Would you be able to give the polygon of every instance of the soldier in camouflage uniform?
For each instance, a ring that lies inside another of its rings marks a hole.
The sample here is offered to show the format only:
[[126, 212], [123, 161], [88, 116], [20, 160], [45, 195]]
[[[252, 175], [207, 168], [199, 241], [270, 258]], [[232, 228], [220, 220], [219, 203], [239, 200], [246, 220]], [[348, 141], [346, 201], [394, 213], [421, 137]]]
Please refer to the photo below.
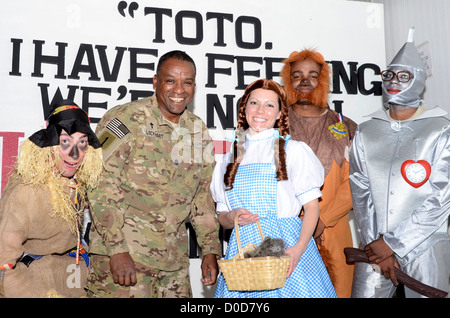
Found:
[[87, 288], [90, 297], [192, 297], [189, 274], [188, 238], [184, 220], [189, 217], [197, 235], [197, 241], [202, 250], [203, 259], [201, 268], [204, 286], [215, 284], [218, 272], [217, 257], [221, 255], [221, 247], [218, 236], [219, 226], [215, 213], [214, 203], [209, 190], [215, 160], [212, 141], [202, 120], [185, 108], [193, 99], [195, 87], [195, 63], [185, 52], [173, 51], [162, 56], [153, 80], [154, 96], [115, 107], [107, 112], [97, 126], [97, 133], [103, 149], [104, 169], [98, 189], [89, 194], [93, 215], [93, 226], [90, 245], [91, 265]]

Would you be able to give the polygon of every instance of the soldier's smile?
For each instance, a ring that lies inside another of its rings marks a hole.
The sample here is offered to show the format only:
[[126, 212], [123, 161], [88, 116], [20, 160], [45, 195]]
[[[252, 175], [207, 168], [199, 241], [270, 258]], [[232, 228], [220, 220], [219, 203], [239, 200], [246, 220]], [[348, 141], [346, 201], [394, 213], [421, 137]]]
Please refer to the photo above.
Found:
[[176, 103], [179, 103], [184, 101], [184, 98], [181, 98], [169, 97], [170, 100]]

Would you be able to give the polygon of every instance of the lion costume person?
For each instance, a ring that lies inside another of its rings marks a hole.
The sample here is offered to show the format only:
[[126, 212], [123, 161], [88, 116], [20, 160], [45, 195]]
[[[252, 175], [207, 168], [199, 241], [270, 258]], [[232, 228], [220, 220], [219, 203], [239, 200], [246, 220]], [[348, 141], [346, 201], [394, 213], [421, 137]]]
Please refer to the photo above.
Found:
[[353, 246], [349, 220], [349, 212], [352, 207], [351, 193], [349, 183], [349, 171], [348, 152], [357, 126], [355, 122], [328, 107], [328, 101], [330, 74], [330, 68], [320, 53], [314, 50], [306, 49], [300, 52], [295, 51], [285, 60], [281, 74], [287, 95], [287, 101], [289, 106], [289, 117], [290, 133], [293, 139], [305, 142], [315, 153], [324, 167], [326, 176], [322, 190], [322, 197], [319, 201], [320, 216], [314, 237], [337, 294], [341, 298], [349, 298], [351, 294], [353, 267], [346, 264], [345, 256], [343, 252], [344, 247], [349, 247]]
[[84, 295], [84, 285], [87, 274], [88, 259], [83, 247], [87, 242], [84, 225], [85, 223], [86, 191], [97, 186], [98, 179], [102, 166], [102, 155], [100, 145], [97, 138], [91, 129], [88, 115], [71, 101], [65, 100], [54, 105], [47, 121], [47, 127], [36, 132], [20, 145], [19, 154], [10, 178], [0, 201], [0, 296], [9, 298], [26, 297], [79, 297]]

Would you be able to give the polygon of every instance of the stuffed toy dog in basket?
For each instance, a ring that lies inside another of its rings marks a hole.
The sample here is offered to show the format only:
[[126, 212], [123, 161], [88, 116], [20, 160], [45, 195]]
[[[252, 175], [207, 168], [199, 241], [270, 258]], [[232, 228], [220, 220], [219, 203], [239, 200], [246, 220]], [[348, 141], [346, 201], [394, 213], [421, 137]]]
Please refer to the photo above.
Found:
[[284, 286], [286, 280], [286, 276], [290, 263], [290, 256], [284, 254], [284, 241], [281, 239], [268, 237], [264, 238], [259, 221], [257, 223], [262, 242], [260, 246], [250, 243], [242, 250], [239, 236], [238, 217], [234, 219], [235, 231], [239, 251], [237, 255], [231, 259], [218, 261], [219, 266], [224, 276], [228, 290], [250, 291], [255, 290], [267, 290], [280, 288]]

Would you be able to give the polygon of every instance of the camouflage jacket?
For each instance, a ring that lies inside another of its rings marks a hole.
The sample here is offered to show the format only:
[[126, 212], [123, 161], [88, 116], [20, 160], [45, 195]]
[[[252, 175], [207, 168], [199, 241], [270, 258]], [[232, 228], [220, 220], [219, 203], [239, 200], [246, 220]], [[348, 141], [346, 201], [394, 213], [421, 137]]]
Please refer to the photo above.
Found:
[[176, 128], [161, 115], [155, 96], [114, 107], [105, 114], [97, 126], [96, 132], [102, 145], [104, 162], [104, 169], [98, 188], [89, 194], [94, 225], [91, 234], [90, 252], [109, 256], [123, 252], [129, 252], [135, 261], [147, 266], [168, 271], [179, 269], [189, 265], [188, 250], [188, 240], [185, 221], [188, 216], [196, 232], [197, 240], [203, 254], [214, 254], [221, 255], [221, 247], [218, 236], [219, 225], [215, 213], [214, 205], [209, 188], [215, 161], [212, 141], [205, 125], [201, 119], [187, 110], [181, 115], [179, 123]]

